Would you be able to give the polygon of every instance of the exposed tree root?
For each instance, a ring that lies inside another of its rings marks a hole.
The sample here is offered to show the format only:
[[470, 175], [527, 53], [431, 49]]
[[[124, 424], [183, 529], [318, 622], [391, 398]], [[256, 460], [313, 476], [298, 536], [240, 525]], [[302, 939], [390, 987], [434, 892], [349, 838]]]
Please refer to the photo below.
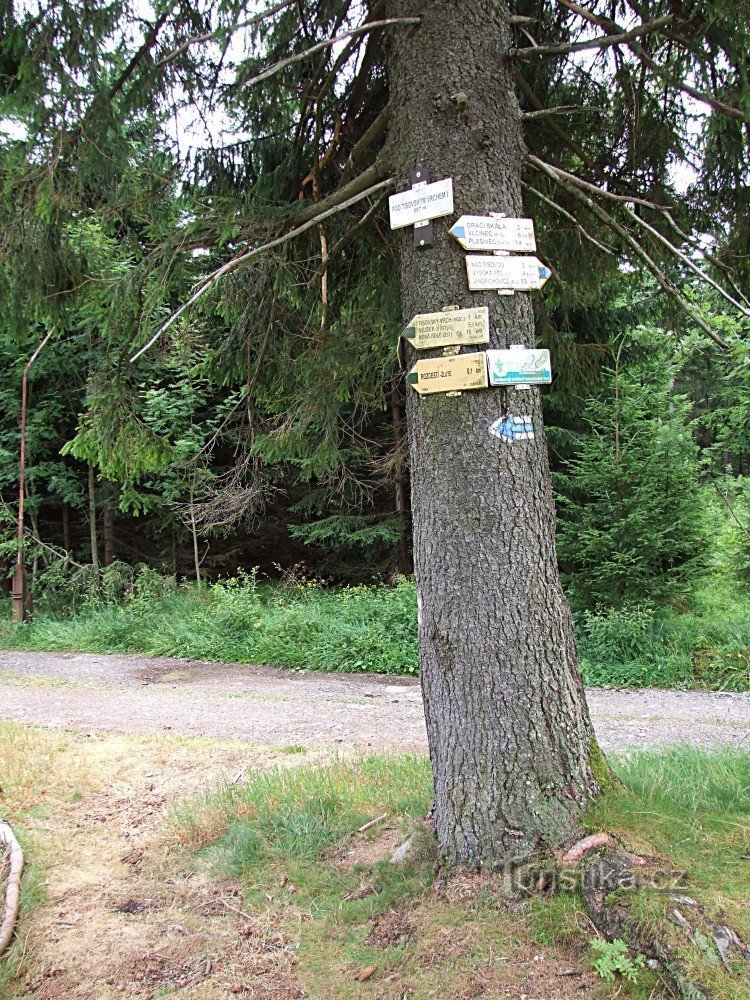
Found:
[[[656, 961], [662, 974], [676, 994], [684, 1000], [708, 1000], [712, 995], [710, 988], [703, 984], [693, 970], [702, 968], [711, 980], [724, 974], [733, 978], [747, 973], [746, 965], [750, 960], [750, 950], [730, 926], [713, 921], [696, 900], [680, 891], [686, 880], [685, 873], [667, 870], [657, 859], [639, 857], [621, 849], [611, 835], [602, 833], [588, 837], [569, 848], [560, 860], [564, 867], [581, 862], [581, 892], [588, 913], [599, 932], [610, 941], [621, 938], [633, 949]], [[638, 905], [643, 900], [647, 908]]]
[[0, 821], [0, 848], [5, 848], [8, 854], [9, 868], [2, 919], [0, 923], [0, 955], [5, 951], [12, 938], [17, 918], [20, 898], [20, 885], [24, 859], [21, 848], [10, 826], [5, 821]]

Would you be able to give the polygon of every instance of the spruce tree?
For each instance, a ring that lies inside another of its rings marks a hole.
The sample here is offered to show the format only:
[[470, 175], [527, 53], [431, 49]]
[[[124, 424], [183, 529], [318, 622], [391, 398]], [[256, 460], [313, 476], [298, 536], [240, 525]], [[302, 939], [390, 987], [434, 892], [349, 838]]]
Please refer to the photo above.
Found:
[[558, 545], [561, 562], [576, 604], [590, 609], [664, 600], [682, 593], [704, 568], [708, 552], [710, 519], [706, 511], [711, 499], [700, 479], [698, 451], [690, 430], [691, 403], [674, 389], [678, 372], [670, 357], [662, 331], [641, 332], [638, 344], [617, 351], [612, 368], [605, 370], [599, 391], [589, 400], [583, 415], [584, 430], [571, 457], [556, 477], [559, 510]]

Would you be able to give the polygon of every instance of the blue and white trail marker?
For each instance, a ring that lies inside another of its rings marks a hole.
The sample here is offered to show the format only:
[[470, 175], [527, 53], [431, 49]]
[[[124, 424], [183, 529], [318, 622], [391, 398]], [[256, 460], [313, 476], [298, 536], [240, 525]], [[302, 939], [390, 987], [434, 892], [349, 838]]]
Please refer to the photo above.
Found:
[[516, 416], [509, 414], [506, 416], [499, 418], [489, 428], [491, 434], [510, 444], [520, 440], [534, 440], [535, 436], [531, 415]]

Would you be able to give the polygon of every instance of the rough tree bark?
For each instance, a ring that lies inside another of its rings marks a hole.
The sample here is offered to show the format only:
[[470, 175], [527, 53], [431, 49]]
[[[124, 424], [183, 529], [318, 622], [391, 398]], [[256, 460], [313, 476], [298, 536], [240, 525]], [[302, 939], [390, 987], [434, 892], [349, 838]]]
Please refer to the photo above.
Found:
[[98, 534], [97, 529], [96, 488], [95, 472], [93, 467], [88, 466], [88, 495], [89, 517], [89, 525], [91, 552], [91, 559], [92, 565], [97, 572], [100, 568], [99, 559]]
[[103, 532], [104, 550], [103, 563], [104, 567], [109, 567], [116, 558], [116, 545], [114, 520], [112, 510], [114, 502], [114, 490], [111, 483], [106, 483], [105, 496], [103, 512]]
[[[419, 601], [420, 662], [435, 792], [435, 811], [439, 843], [447, 862], [496, 866], [560, 842], [575, 831], [579, 815], [608, 772], [593, 735], [579, 672], [571, 616], [558, 579], [554, 532], [554, 509], [539, 390], [473, 390], [455, 398], [407, 391], [415, 563]], [[469, 292], [463, 251], [447, 232], [457, 215], [499, 212], [522, 217], [521, 172], [525, 151], [511, 64], [505, 54], [511, 43], [508, 8], [497, 0], [390, 0], [387, 16], [422, 16], [420, 27], [392, 34], [388, 54], [392, 115], [384, 154], [401, 190], [409, 187], [411, 170], [424, 166], [434, 179], [453, 177], [456, 214], [435, 222], [435, 246], [415, 250], [411, 228], [401, 234], [401, 274], [404, 321], [447, 305], [490, 306], [491, 348], [534, 344], [534, 321], [530, 293], [501, 298], [496, 292]], [[536, 439], [507, 444], [489, 432], [490, 424], [507, 412], [533, 415]], [[417, 357], [410, 349], [407, 369]]]

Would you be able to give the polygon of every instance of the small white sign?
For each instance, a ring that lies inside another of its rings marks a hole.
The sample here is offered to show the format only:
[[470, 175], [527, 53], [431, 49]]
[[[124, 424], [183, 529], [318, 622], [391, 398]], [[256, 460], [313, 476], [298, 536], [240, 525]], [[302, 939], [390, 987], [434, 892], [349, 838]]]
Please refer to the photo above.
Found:
[[529, 219], [464, 215], [453, 225], [450, 232], [466, 250], [473, 251], [489, 250], [487, 251], [502, 250], [520, 252], [534, 252], [536, 248], [533, 220]]
[[534, 256], [527, 257], [467, 255], [466, 262], [469, 287], [472, 290], [510, 289], [519, 291], [541, 289], [551, 275], [551, 271]]
[[546, 384], [551, 383], [551, 371], [550, 352], [546, 349], [535, 349], [514, 348], [507, 350], [490, 350], [486, 351], [490, 386]]
[[419, 186], [389, 197], [390, 223], [391, 229], [397, 229], [416, 223], [452, 214], [453, 210], [453, 192], [452, 177]]

